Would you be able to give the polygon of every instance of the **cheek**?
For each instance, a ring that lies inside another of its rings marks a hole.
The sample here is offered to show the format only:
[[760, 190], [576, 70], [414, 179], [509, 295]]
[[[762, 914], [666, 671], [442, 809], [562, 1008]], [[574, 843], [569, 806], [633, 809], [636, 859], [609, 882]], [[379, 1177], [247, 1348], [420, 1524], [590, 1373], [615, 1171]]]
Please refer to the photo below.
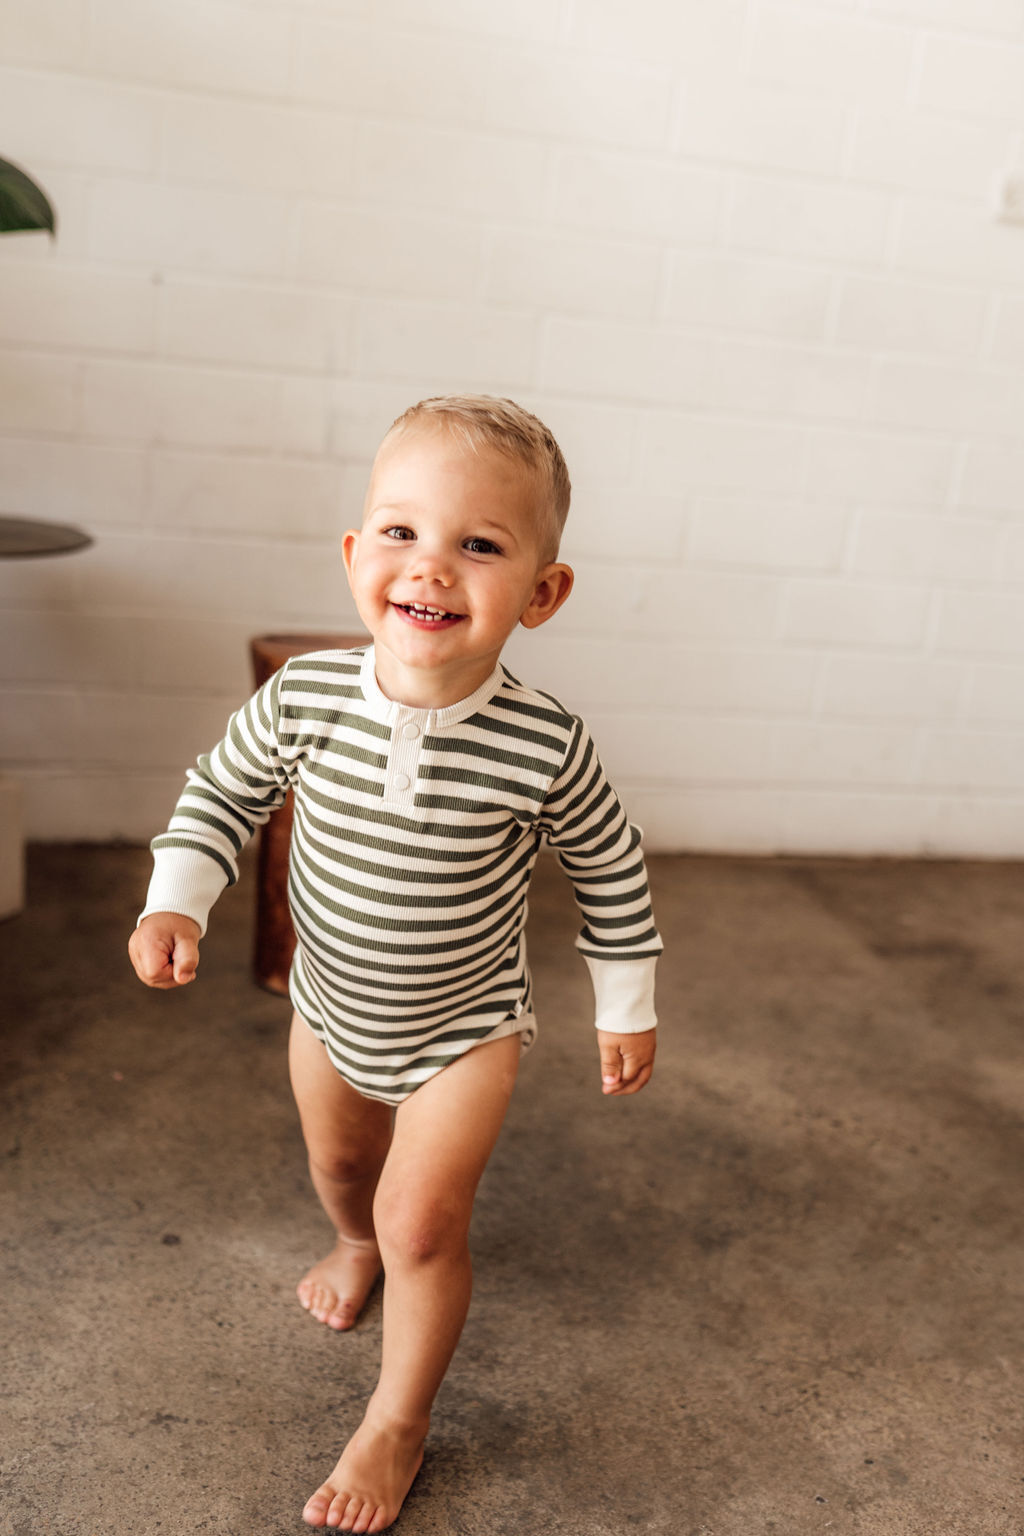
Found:
[[490, 607], [496, 621], [508, 627], [516, 624], [529, 603], [533, 588], [524, 583], [506, 582], [491, 594]]
[[358, 553], [358, 557], [353, 561], [352, 570], [353, 581], [362, 588], [373, 588], [386, 579], [387, 569], [387, 562], [374, 552], [364, 549]]

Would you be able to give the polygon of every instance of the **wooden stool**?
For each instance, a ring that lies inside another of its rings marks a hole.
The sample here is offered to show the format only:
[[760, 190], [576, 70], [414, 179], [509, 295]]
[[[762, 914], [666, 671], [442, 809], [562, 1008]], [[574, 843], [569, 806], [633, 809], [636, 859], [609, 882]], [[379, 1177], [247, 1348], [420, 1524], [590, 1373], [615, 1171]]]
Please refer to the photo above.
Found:
[[[296, 942], [290, 915], [287, 890], [289, 853], [293, 814], [292, 795], [290, 791], [285, 802], [261, 829], [259, 841], [257, 907], [253, 957], [253, 977], [262, 988], [279, 995], [288, 995], [288, 979]], [[369, 643], [369, 636], [358, 634], [315, 633], [257, 636], [250, 641], [250, 652], [256, 689], [260, 687], [290, 658], [316, 650], [349, 649]]]

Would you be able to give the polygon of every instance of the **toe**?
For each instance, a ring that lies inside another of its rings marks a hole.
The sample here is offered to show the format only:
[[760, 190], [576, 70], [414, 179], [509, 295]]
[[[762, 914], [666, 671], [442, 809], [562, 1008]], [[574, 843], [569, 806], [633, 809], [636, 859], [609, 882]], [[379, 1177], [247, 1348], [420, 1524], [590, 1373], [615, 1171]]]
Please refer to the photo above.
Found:
[[353, 1536], [364, 1536], [369, 1531], [371, 1519], [375, 1512], [375, 1506], [362, 1502], [359, 1507], [359, 1511], [352, 1526]]
[[336, 1511], [337, 1517], [336, 1524], [345, 1531], [354, 1531], [358, 1529], [356, 1523], [362, 1508], [362, 1502], [360, 1498], [340, 1493], [332, 1507], [332, 1513]]
[[303, 1520], [308, 1524], [315, 1527], [322, 1527], [326, 1524], [328, 1511], [334, 1496], [333, 1490], [328, 1485], [324, 1485], [309, 1498], [303, 1510]]
[[303, 1281], [296, 1290], [301, 1305], [315, 1317], [322, 1321], [328, 1307], [334, 1300], [333, 1296], [327, 1297], [322, 1286], [312, 1281]]
[[324, 1323], [337, 1303], [334, 1293], [319, 1285], [314, 1285], [311, 1289], [308, 1309], [313, 1317]]

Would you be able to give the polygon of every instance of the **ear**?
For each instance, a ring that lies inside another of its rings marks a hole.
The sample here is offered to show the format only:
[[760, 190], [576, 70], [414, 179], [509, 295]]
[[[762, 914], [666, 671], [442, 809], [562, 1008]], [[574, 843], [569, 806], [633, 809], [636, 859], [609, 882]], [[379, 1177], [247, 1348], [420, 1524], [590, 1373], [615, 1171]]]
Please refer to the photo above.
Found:
[[351, 583], [354, 571], [355, 563], [359, 540], [359, 532], [350, 529], [344, 534], [342, 542], [342, 554], [346, 572]]
[[567, 599], [574, 583], [574, 573], [569, 566], [559, 563], [550, 563], [538, 573], [533, 593], [527, 606], [520, 618], [520, 623], [528, 628], [538, 627], [552, 617]]

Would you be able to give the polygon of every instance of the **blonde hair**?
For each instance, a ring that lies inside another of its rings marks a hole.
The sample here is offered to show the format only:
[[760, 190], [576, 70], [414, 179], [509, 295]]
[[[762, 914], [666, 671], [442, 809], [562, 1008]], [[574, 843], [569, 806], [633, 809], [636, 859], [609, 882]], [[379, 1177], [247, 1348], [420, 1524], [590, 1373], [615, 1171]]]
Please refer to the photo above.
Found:
[[565, 460], [552, 433], [539, 419], [511, 400], [487, 395], [454, 394], [422, 400], [405, 411], [395, 420], [385, 437], [402, 432], [427, 419], [436, 418], [474, 451], [485, 445], [523, 463], [541, 477], [545, 495], [538, 511], [542, 537], [541, 551], [545, 561], [556, 558], [570, 503], [571, 485]]

